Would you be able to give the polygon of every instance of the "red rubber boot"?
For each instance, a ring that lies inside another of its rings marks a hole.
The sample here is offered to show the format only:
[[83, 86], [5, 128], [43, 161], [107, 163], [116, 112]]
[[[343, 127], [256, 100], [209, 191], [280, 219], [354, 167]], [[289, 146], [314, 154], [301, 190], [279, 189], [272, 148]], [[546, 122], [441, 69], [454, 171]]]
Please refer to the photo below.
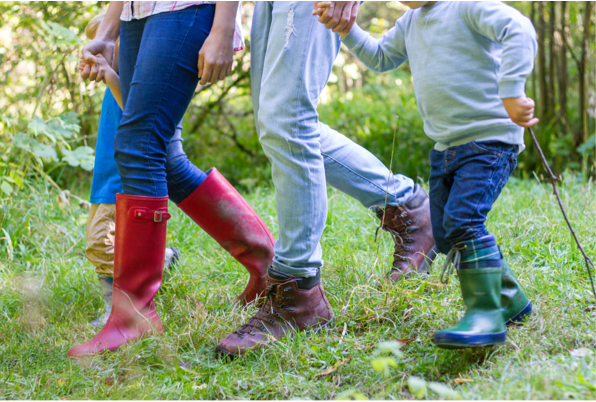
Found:
[[67, 356], [78, 357], [114, 351], [124, 344], [139, 338], [149, 332], [163, 332], [163, 328], [154, 304], [154, 298], [162, 283], [163, 265], [166, 242], [167, 220], [171, 217], [167, 210], [168, 197], [149, 197], [117, 194], [113, 292], [113, 306], [112, 311], [104, 327], [89, 341], [70, 350]]
[[267, 270], [273, 259], [273, 249], [274, 241], [273, 237], [264, 223], [253, 209], [235, 189], [216, 169], [212, 168], [207, 172], [208, 177], [194, 192], [177, 206], [186, 214], [248, 270], [250, 278], [246, 288], [235, 300], [242, 303], [250, 303], [265, 292], [266, 286]]

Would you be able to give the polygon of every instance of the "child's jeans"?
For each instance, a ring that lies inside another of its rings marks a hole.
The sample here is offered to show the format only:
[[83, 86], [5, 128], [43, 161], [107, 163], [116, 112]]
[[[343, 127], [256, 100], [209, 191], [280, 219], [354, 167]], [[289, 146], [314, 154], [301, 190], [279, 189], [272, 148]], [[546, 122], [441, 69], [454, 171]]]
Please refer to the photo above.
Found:
[[483, 142], [474, 141], [466, 144], [449, 148], [442, 152], [431, 150], [430, 155], [431, 164], [430, 187], [429, 195], [430, 199], [431, 219], [434, 239], [440, 252], [447, 254], [455, 244], [489, 235], [485, 223], [488, 214], [517, 164], [518, 146], [495, 141]]

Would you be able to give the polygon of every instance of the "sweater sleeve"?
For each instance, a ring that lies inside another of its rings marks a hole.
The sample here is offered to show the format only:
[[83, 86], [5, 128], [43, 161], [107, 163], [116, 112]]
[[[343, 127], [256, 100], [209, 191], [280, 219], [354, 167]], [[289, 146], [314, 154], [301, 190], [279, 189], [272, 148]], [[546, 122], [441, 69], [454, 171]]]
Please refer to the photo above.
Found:
[[374, 38], [355, 24], [350, 33], [343, 38], [343, 42], [353, 54], [371, 70], [377, 72], [383, 72], [396, 69], [407, 60], [407, 56], [403, 26], [401, 17], [396, 23], [396, 26], [391, 29], [379, 40]]
[[537, 49], [536, 32], [530, 20], [513, 8], [499, 2], [487, 1], [461, 2], [460, 4], [463, 9], [463, 17], [470, 28], [479, 34], [495, 42], [499, 43], [502, 47], [502, 58], [498, 76], [499, 95], [500, 99], [525, 96], [525, 85], [526, 77], [532, 72]]

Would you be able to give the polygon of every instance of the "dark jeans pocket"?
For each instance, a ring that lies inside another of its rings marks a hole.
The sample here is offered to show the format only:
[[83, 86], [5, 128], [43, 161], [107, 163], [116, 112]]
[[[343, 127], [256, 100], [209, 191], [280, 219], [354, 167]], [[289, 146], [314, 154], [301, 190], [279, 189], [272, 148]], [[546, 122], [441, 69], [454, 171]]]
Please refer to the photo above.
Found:
[[508, 145], [502, 142], [494, 141], [483, 142], [481, 141], [472, 141], [470, 144], [473, 149], [480, 153], [485, 153], [497, 155], [499, 158], [504, 150], [504, 145]]

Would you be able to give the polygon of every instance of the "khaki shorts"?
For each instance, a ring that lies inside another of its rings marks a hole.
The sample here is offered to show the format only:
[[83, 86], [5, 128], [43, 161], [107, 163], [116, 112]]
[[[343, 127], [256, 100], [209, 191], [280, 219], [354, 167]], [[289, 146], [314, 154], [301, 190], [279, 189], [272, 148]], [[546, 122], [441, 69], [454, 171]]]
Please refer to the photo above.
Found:
[[95, 266], [95, 270], [98, 275], [113, 277], [114, 267], [114, 251], [115, 229], [115, 220], [116, 204], [91, 204], [87, 226], [86, 237], [87, 244], [85, 254], [86, 258]]

